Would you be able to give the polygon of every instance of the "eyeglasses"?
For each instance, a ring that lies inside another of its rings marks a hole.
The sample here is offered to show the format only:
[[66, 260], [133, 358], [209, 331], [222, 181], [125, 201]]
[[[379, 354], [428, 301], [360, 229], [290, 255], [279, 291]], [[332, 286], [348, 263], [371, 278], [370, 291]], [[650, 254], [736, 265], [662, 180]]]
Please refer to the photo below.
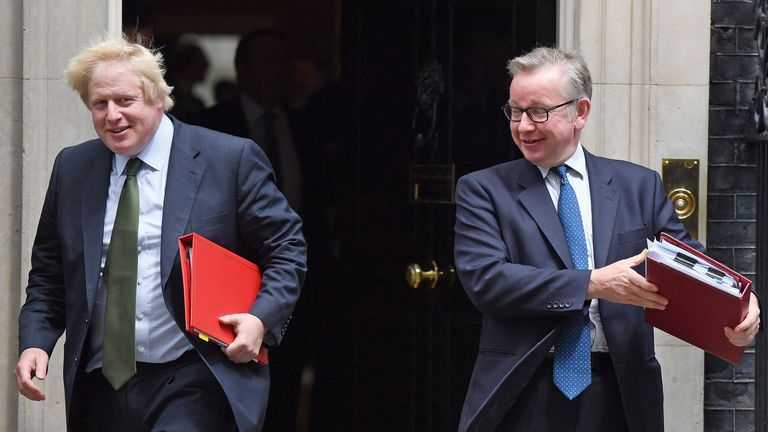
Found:
[[579, 99], [573, 99], [552, 107], [546, 108], [533, 107], [525, 108], [514, 107], [508, 104], [503, 105], [501, 108], [507, 118], [512, 122], [520, 122], [522, 119], [522, 115], [524, 112], [533, 123], [545, 123], [549, 117], [549, 112], [575, 102]]

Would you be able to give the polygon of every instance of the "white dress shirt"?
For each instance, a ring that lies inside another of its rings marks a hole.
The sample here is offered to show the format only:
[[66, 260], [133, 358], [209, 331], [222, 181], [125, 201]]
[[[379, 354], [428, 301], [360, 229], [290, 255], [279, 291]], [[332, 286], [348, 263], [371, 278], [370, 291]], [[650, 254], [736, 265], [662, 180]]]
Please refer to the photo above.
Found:
[[[275, 132], [278, 142], [278, 149], [281, 167], [275, 167], [281, 174], [279, 189], [285, 196], [293, 210], [301, 210], [302, 200], [301, 175], [300, 164], [287, 115], [280, 106], [270, 111], [275, 115], [274, 126]], [[242, 93], [240, 96], [244, 114], [249, 127], [250, 136], [260, 146], [263, 142], [265, 125], [262, 115], [267, 112], [261, 105], [246, 95]]]
[[[565, 163], [569, 168], [567, 172], [568, 180], [576, 194], [583, 224], [588, 253], [588, 269], [594, 269], [594, 257], [591, 204], [591, 198], [588, 175], [584, 153], [580, 142], [575, 152]], [[589, 308], [591, 337], [592, 341], [592, 351], [605, 352], [609, 351], [599, 312], [597, 299], [592, 299]], [[560, 190], [560, 177], [556, 172], [544, 167], [538, 167], [544, 179], [555, 208], [557, 208]]]
[[[172, 122], [164, 115], [158, 130], [145, 149], [137, 157], [144, 162], [137, 173], [140, 209], [138, 228], [138, 261], [136, 295], [135, 338], [136, 362], [161, 363], [172, 361], [192, 347], [166, 308], [162, 292], [160, 262], [163, 206], [169, 159], [174, 130]], [[113, 159], [105, 214], [101, 264], [103, 273], [120, 195], [126, 178], [124, 170], [129, 158], [115, 153]], [[104, 319], [107, 289], [104, 279], [100, 277], [93, 313], [91, 329], [90, 357], [85, 370], [90, 371], [101, 366]]]

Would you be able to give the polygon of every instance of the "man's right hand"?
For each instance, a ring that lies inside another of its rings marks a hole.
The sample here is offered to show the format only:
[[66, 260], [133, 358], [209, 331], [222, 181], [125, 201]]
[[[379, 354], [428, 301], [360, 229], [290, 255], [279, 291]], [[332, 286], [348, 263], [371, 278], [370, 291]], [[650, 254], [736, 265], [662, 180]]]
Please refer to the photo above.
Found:
[[48, 354], [44, 350], [37, 348], [27, 348], [21, 354], [14, 372], [16, 377], [18, 389], [21, 394], [27, 398], [34, 401], [40, 401], [45, 400], [45, 395], [41, 388], [33, 382], [33, 378], [40, 380], [45, 379], [49, 360]]
[[642, 264], [648, 251], [644, 251], [637, 255], [592, 271], [587, 293], [587, 299], [602, 298], [613, 302], [634, 305], [654, 309], [664, 310], [669, 300], [657, 293], [658, 287], [648, 281], [634, 270], [633, 267]]

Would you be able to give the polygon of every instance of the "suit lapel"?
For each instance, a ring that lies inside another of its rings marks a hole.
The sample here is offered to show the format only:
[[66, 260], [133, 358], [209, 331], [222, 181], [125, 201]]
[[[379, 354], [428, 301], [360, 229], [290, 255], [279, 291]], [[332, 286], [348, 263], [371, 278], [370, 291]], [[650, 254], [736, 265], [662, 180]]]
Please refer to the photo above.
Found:
[[519, 196], [521, 202], [557, 253], [564, 264], [569, 268], [573, 267], [572, 261], [562, 226], [548, 190], [539, 170], [532, 164], [526, 162], [524, 172], [522, 172], [517, 181], [520, 186], [525, 189]]
[[592, 212], [594, 258], [594, 267], [599, 268], [606, 265], [615, 223], [620, 192], [612, 183], [612, 175], [607, 167], [602, 167], [599, 159], [585, 151], [586, 163], [589, 176]]
[[110, 173], [112, 166], [112, 153], [101, 143], [91, 161], [90, 169], [81, 177], [81, 215], [83, 238], [83, 261], [85, 276], [85, 287], [89, 313], [92, 309], [98, 285], [102, 254], [102, 247], [104, 231], [104, 222], [107, 198], [110, 181]]
[[194, 138], [185, 125], [174, 119], [174, 136], [169, 160], [163, 211], [161, 242], [161, 286], [165, 288], [174, 262], [178, 254], [178, 237], [184, 234], [203, 174], [204, 166], [197, 158], [200, 151], [195, 144]]

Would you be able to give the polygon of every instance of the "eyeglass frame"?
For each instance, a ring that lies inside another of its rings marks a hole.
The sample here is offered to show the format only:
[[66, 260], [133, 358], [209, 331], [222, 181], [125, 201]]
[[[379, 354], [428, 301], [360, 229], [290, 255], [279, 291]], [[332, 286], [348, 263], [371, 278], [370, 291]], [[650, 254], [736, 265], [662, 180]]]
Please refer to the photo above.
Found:
[[[577, 98], [565, 102], [558, 105], [546, 108], [538, 107], [518, 108], [514, 108], [521, 111], [521, 115], [519, 120], [512, 120], [511, 115], [511, 111], [507, 115], [507, 109], [512, 109], [512, 106], [508, 103], [501, 106], [501, 109], [507, 119], [511, 122], [522, 122], [522, 113], [526, 114], [531, 122], [539, 124], [547, 122], [549, 118], [549, 113], [554, 110], [576, 102], [582, 98]], [[540, 121], [534, 120], [532, 116], [529, 111], [532, 109], [541, 109], [546, 116], [544, 120]]]

